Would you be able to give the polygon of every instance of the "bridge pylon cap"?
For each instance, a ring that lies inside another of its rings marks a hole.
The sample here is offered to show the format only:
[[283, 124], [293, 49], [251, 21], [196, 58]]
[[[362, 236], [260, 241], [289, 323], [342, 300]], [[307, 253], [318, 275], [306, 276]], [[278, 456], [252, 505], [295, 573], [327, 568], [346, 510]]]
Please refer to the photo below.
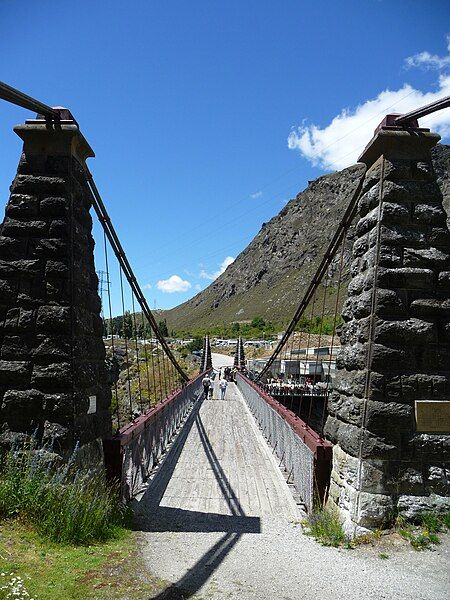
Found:
[[54, 107], [61, 113], [61, 120], [52, 120], [38, 114], [36, 119], [27, 119], [24, 124], [21, 124], [14, 127], [14, 132], [24, 141], [24, 151], [33, 154], [41, 154], [45, 151], [46, 154], [65, 155], [72, 154], [83, 165], [87, 158], [94, 157], [95, 153], [80, 130], [77, 122], [70, 111], [63, 107]]
[[369, 168], [383, 155], [389, 159], [423, 160], [427, 158], [432, 147], [436, 145], [441, 138], [438, 134], [431, 132], [427, 129], [394, 127], [381, 125], [376, 131], [374, 136], [368, 144], [358, 159], [358, 162], [363, 163]]

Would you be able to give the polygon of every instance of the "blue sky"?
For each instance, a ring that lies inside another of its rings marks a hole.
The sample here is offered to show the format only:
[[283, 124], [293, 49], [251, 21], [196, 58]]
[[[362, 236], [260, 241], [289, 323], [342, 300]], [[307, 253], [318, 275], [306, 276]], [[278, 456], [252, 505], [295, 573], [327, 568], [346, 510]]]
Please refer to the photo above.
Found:
[[[401, 112], [450, 93], [449, 56], [450, 10], [448, 1], [399, 0], [283, 1], [143, 1], [73, 2], [0, 0], [0, 79], [50, 104], [70, 107], [97, 156], [88, 162], [126, 251], [152, 307], [173, 307], [203, 289], [251, 240], [264, 222], [276, 214], [286, 202], [320, 174], [353, 163], [385, 112]], [[20, 152], [20, 142], [11, 129], [30, 115], [25, 110], [0, 103], [0, 191], [5, 204]], [[447, 138], [450, 132], [449, 109], [430, 123]], [[98, 252], [99, 270], [103, 259]]]

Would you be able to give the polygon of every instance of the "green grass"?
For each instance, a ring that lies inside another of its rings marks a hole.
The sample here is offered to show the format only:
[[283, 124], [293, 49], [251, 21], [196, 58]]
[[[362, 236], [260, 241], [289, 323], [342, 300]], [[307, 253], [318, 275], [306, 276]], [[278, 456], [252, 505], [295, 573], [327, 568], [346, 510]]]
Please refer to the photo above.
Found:
[[416, 516], [412, 522], [399, 515], [396, 521], [396, 530], [404, 539], [408, 541], [414, 549], [419, 550], [429, 549], [433, 545], [437, 545], [441, 542], [437, 534], [450, 529], [450, 513], [441, 514], [430, 512], [425, 512]]
[[343, 529], [339, 516], [335, 511], [327, 508], [323, 508], [312, 513], [309, 517], [306, 523], [307, 533], [311, 535], [324, 546], [330, 546], [337, 547], [342, 545], [348, 541]]
[[127, 513], [120, 501], [116, 490], [108, 484], [102, 474], [84, 472], [76, 468], [72, 460], [63, 465], [49, 462], [49, 458], [56, 457], [43, 449], [39, 450], [31, 443], [26, 447], [10, 450], [3, 459], [0, 474], [0, 519], [18, 518], [32, 525], [42, 536], [59, 543], [88, 544], [113, 538], [117, 529], [126, 523]]
[[101, 600], [118, 599], [149, 600], [167, 587], [167, 583], [147, 575], [138, 551], [136, 533], [123, 529], [118, 532], [115, 538], [106, 542], [89, 546], [60, 545], [43, 538], [26, 524], [13, 520], [0, 523], [0, 573], [6, 573], [0, 580], [0, 599], [7, 598], [5, 590], [1, 591], [1, 586], [11, 581], [13, 577], [20, 577], [29, 595], [18, 595], [11, 598], [33, 598], [37, 600]]

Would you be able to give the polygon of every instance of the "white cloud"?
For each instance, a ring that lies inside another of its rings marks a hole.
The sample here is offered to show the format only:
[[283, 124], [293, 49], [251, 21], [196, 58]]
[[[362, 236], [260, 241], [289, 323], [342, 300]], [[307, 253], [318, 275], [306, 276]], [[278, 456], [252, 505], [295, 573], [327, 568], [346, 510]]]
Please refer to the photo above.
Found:
[[250, 198], [254, 199], [258, 199], [258, 198], [262, 197], [263, 193], [262, 191], [257, 191], [257, 192], [250, 194]]
[[[329, 124], [322, 128], [314, 124], [301, 126], [292, 130], [288, 138], [288, 148], [297, 150], [315, 166], [319, 166], [327, 170], [338, 170], [355, 163], [359, 155], [373, 136], [373, 131], [387, 113], [405, 113], [450, 95], [450, 73], [440, 73], [437, 91], [421, 91], [406, 83], [399, 90], [386, 90], [381, 92], [374, 98], [364, 102], [353, 109], [343, 109]], [[444, 138], [450, 137], [450, 109], [444, 109], [420, 120], [420, 125], [438, 133]], [[446, 57], [437, 57], [441, 62], [441, 68], [450, 65], [450, 55]], [[418, 64], [417, 57], [426, 53], [409, 58], [412, 67]]]
[[200, 284], [196, 284], [195, 286], [195, 290], [200, 291], [201, 291], [202, 287]]
[[189, 290], [192, 286], [190, 282], [186, 280], [183, 280], [180, 276], [176, 275], [171, 275], [168, 279], [164, 280], [159, 280], [156, 285], [159, 290], [165, 293], [185, 292], [185, 291]]
[[152, 285], [149, 283], [145, 284], [141, 287], [144, 289], [152, 289]]
[[218, 278], [226, 269], [230, 265], [234, 262], [235, 258], [228, 255], [222, 262], [219, 268], [216, 272], [212, 273], [208, 273], [206, 270], [202, 269], [199, 274], [199, 277], [203, 279], [214, 280]]
[[[432, 54], [427, 51], [422, 52], [406, 58], [405, 63], [407, 68], [414, 68], [418, 67], [426, 70], [435, 69], [442, 69], [450, 65], [450, 54], [446, 56], [440, 56]], [[447, 49], [450, 53], [450, 35], [447, 35]]]

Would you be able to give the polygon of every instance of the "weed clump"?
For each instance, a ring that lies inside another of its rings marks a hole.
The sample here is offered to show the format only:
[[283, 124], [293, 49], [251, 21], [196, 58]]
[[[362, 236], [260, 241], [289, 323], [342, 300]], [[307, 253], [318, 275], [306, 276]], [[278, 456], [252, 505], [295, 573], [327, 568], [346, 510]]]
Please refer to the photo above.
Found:
[[311, 535], [324, 546], [328, 546], [337, 547], [348, 541], [343, 529], [339, 516], [335, 511], [325, 508], [323, 508], [312, 513], [309, 517], [306, 523], [307, 533]]
[[53, 455], [44, 449], [36, 449], [31, 442], [27, 447], [8, 450], [0, 468], [0, 518], [18, 518], [29, 523], [43, 536], [57, 543], [86, 545], [111, 538], [125, 522], [126, 512], [120, 501], [116, 490], [107, 483], [103, 474], [83, 471], [74, 464], [75, 452], [67, 463], [58, 467]]
[[408, 540], [413, 548], [417, 550], [424, 550], [430, 548], [431, 545], [438, 545], [440, 541], [438, 533], [450, 528], [450, 513], [440, 514], [433, 512], [425, 512], [416, 516], [413, 521], [409, 521], [400, 515], [396, 518], [396, 530], [404, 539]]

